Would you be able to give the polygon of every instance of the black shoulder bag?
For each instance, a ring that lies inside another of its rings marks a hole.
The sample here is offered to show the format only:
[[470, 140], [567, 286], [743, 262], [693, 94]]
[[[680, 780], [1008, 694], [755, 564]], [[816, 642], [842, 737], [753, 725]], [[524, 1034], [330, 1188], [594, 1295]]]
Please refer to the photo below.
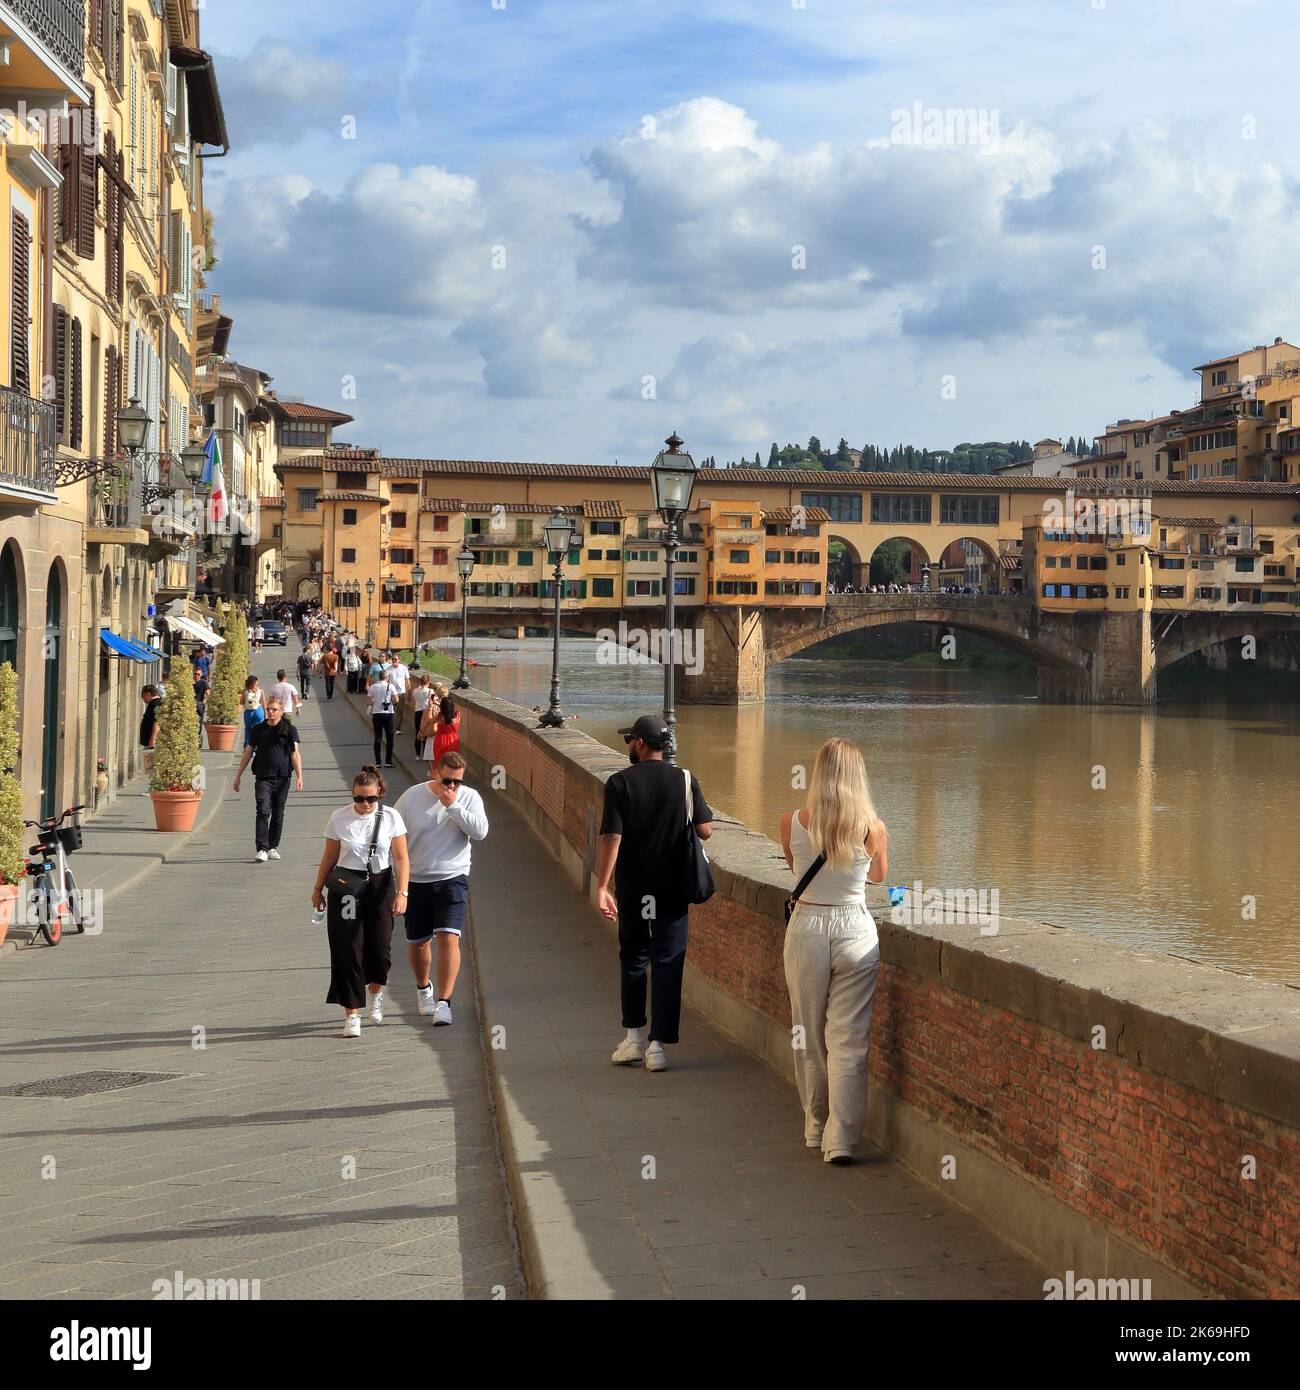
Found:
[[366, 856], [366, 869], [356, 870], [336, 865], [326, 879], [325, 888], [331, 895], [343, 898], [352, 898], [357, 907], [361, 906], [373, 878], [372, 868], [382, 824], [384, 809], [382, 802], [377, 805], [375, 826]]
[[823, 852], [817, 856], [806, 870], [795, 887], [792, 894], [784, 901], [784, 921], [788, 924], [798, 901], [813, 879], [826, 862], [826, 856]]
[[693, 817], [693, 796], [690, 770], [682, 769], [685, 780], [686, 842], [684, 857], [684, 868], [687, 904], [697, 905], [706, 902], [714, 895], [716, 888], [709, 860], [695, 829]]

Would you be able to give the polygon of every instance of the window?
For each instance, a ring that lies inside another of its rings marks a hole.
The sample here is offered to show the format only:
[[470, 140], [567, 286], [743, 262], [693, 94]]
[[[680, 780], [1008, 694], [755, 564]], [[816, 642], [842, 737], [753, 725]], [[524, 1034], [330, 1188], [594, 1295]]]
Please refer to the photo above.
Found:
[[346, 564], [356, 564], [356, 548], [343, 548], [341, 551], [341, 563]]
[[1057, 568], [1057, 557], [1049, 555], [1045, 557], [1045, 568]]
[[1185, 563], [1183, 559], [1178, 557], [1170, 557], [1162, 556], [1160, 558], [1158, 568], [1163, 569], [1180, 570], [1185, 568]]
[[[915, 524], [929, 524], [932, 518], [931, 497], [927, 494], [872, 494], [870, 517], [872, 522]], [[833, 518], [848, 520], [861, 520], [860, 513], [857, 517]], [[805, 505], [812, 505], [806, 493], [804, 499]]]
[[596, 520], [589, 523], [590, 535], [621, 535], [622, 523], [618, 521]]
[[661, 580], [636, 579], [626, 581], [626, 592], [628, 597], [639, 596], [646, 596], [659, 597], [661, 590]]
[[1129, 586], [1117, 586], [1115, 591], [1117, 599], [1128, 599], [1130, 594], [1130, 590]]
[[606, 550], [603, 555], [606, 561], [620, 561], [623, 553], [619, 550]]
[[592, 578], [592, 597], [614, 597], [614, 578]]
[[718, 581], [713, 587], [714, 594], [744, 596], [757, 595], [757, 581]]
[[[833, 521], [858, 522], [862, 521], [862, 497], [860, 493], [810, 493], [806, 492], [801, 494], [801, 503], [805, 508], [818, 507], [828, 511]], [[877, 519], [874, 514], [875, 502], [873, 497], [873, 520]]]
[[683, 550], [678, 552], [677, 559], [679, 563], [694, 564], [698, 563], [699, 559], [699, 555], [697, 551], [691, 550]]
[[781, 560], [781, 552], [778, 550], [765, 550], [765, 563], [770, 564], [778, 564]]
[[1043, 584], [1042, 589], [1043, 597], [1051, 598], [1056, 597], [1056, 590], [1057, 586], [1054, 584]]
[[686, 577], [674, 576], [674, 595], [694, 595], [696, 591], [696, 581], [694, 577]]
[[447, 531], [449, 528], [449, 517], [446, 515], [435, 514], [433, 521], [433, 531]]
[[394, 511], [390, 513], [390, 524], [392, 529], [402, 530], [408, 528], [407, 511]]
[[1120, 553], [1115, 556], [1116, 564], [1122, 566], [1126, 564], [1126, 557], [1124, 554]]
[[1221, 595], [1221, 590], [1216, 587], [1203, 586], [1197, 588], [1195, 591], [1196, 598], [1202, 600], [1217, 601]]
[[342, 515], [342, 524], [346, 526], [352, 526], [357, 524], [357, 520], [358, 512], [356, 508], [344, 508]]
[[402, 626], [400, 621], [394, 620], [390, 620], [388, 627], [388, 634], [391, 639], [400, 639], [402, 634]]
[[534, 529], [532, 519], [516, 519], [515, 528], [515, 538], [518, 540], [533, 541]]
[[940, 497], [940, 520], [942, 524], [977, 525], [997, 525], [999, 521], [999, 498], [995, 495], [953, 495]]
[[1073, 563], [1073, 557], [1069, 555], [1063, 555], [1059, 557], [1059, 564], [1060, 568], [1071, 568]]
[[516, 563], [520, 566], [529, 567], [534, 563], [535, 552], [531, 550], [520, 550], [517, 555]]
[[414, 564], [415, 552], [413, 548], [405, 547], [392, 547], [390, 551], [390, 562], [395, 565]]
[[1235, 558], [1235, 571], [1239, 573], [1252, 573], [1255, 566], [1255, 562], [1252, 556], [1239, 556]]
[[731, 549], [729, 553], [729, 562], [733, 564], [748, 564], [750, 561], [750, 552], [746, 549]]
[[414, 483], [392, 483], [391, 488], [392, 494], [418, 494], [418, 486]]
[[599, 549], [587, 549], [586, 556], [588, 561], [601, 562], [603, 552]]
[[448, 563], [448, 548], [434, 548], [431, 553], [431, 563], [436, 566], [446, 566]]
[[317, 510], [317, 501], [320, 488], [297, 488], [297, 503], [299, 512], [309, 512]]
[[1104, 556], [1094, 556], [1090, 558], [1089, 567], [1094, 570], [1105, 570], [1107, 567], [1107, 558]]
[[312, 424], [303, 422], [281, 423], [278, 433], [280, 446], [293, 448], [306, 447], [324, 448], [327, 436], [327, 427], [322, 424]]
[[1162, 599], [1183, 599], [1185, 590], [1182, 586], [1157, 586], [1155, 593], [1156, 597]]

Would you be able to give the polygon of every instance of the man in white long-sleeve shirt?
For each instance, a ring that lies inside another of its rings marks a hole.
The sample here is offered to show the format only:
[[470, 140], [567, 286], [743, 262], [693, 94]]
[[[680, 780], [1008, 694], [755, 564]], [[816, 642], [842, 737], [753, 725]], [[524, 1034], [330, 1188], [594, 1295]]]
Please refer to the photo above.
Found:
[[[481, 795], [463, 784], [466, 762], [458, 752], [449, 751], [438, 761], [430, 781], [413, 786], [400, 797], [395, 807], [406, 826], [410, 871], [408, 905], [405, 917], [409, 961], [416, 978], [418, 1013], [431, 1016], [435, 1026], [452, 1023], [450, 1002], [460, 965], [460, 937], [468, 904], [472, 841], [482, 841], [488, 833], [488, 823]], [[433, 938], [437, 937], [437, 993], [431, 978]]]

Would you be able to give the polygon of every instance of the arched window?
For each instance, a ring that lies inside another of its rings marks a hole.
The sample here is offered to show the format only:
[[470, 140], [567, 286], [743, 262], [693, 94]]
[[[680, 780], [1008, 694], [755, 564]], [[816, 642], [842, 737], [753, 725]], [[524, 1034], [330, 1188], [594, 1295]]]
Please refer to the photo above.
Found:
[[12, 544], [6, 544], [0, 554], [0, 663], [9, 662], [17, 669], [18, 634], [20, 619], [17, 567]]

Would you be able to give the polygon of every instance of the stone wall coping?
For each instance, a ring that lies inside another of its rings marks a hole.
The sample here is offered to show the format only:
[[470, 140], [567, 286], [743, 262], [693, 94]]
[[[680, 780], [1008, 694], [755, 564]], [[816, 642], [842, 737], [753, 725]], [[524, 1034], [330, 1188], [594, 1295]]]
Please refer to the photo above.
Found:
[[[1080, 930], [1001, 915], [997, 936], [980, 936], [978, 925], [897, 925], [891, 921], [887, 892], [869, 889], [868, 901], [880, 931], [882, 960], [1092, 1046], [1096, 1027], [1105, 1029], [1104, 1045], [1096, 1049], [1213, 1097], [1300, 1129], [1300, 990], [1158, 952], [1133, 950]], [[794, 885], [778, 843], [720, 813], [707, 849], [719, 893], [772, 921], [775, 930], [784, 930], [782, 904]], [[627, 765], [625, 758], [577, 729], [539, 729], [534, 712], [485, 692], [464, 689], [457, 697], [475, 711], [526, 734], [599, 792], [608, 776]]]

